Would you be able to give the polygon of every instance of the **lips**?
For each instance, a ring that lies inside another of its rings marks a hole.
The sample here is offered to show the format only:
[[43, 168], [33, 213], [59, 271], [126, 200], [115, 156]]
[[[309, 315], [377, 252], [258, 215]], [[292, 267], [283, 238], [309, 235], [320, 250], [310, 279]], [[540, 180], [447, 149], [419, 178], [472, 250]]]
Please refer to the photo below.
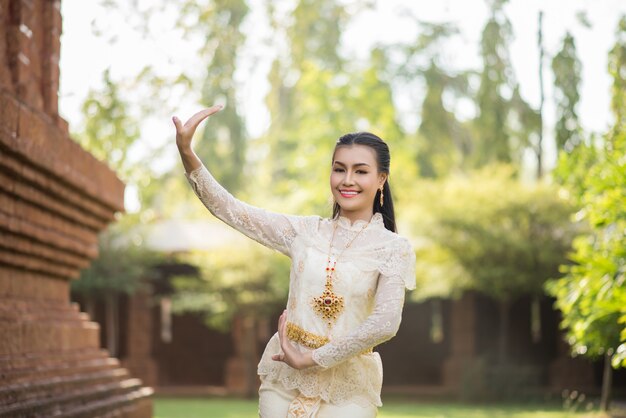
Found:
[[347, 198], [351, 198], [357, 196], [360, 192], [352, 190], [340, 190], [340, 193], [342, 197]]

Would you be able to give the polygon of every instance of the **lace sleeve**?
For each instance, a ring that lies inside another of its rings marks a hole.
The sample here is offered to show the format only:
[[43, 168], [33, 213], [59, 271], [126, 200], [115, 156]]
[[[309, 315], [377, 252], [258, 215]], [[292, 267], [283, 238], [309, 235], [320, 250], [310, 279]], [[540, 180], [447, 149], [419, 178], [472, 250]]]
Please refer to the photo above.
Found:
[[416, 258], [414, 250], [409, 241], [405, 238], [398, 238], [394, 244], [389, 246], [388, 251], [385, 251], [385, 260], [379, 269], [382, 275], [397, 277], [402, 279], [407, 289], [412, 290], [416, 288]]
[[235, 198], [217, 182], [204, 165], [203, 165], [189, 173], [184, 173], [187, 179], [195, 193], [212, 214], [227, 224], [263, 245], [289, 256], [291, 245], [303, 223], [307, 217], [280, 214], [268, 211], [245, 203]]
[[390, 339], [395, 336], [400, 325], [405, 293], [404, 281], [398, 276], [390, 277], [381, 275], [376, 292], [374, 309], [365, 321], [352, 333], [332, 340], [327, 344], [313, 351], [312, 358], [317, 364], [325, 368], [333, 367], [346, 360]]

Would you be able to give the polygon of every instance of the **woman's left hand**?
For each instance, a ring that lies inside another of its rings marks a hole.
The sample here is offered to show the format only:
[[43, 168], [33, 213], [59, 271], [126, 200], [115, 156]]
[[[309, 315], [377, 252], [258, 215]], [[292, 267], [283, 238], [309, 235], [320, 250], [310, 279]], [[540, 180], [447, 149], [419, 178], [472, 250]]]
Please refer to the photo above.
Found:
[[301, 353], [290, 341], [287, 336], [286, 328], [287, 320], [286, 321], [287, 314], [285, 310], [279, 319], [278, 330], [282, 352], [272, 356], [272, 359], [276, 361], [281, 361], [295, 369], [304, 369], [316, 365], [312, 358], [312, 352]]

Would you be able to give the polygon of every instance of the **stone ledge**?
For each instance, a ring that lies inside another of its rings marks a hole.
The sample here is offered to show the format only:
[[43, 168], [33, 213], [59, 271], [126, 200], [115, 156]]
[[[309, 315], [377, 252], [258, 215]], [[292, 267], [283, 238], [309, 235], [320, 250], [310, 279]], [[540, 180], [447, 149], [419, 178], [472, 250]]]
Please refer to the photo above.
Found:
[[101, 203], [112, 211], [123, 211], [123, 199], [124, 185], [108, 167], [83, 149], [63, 133], [52, 119], [46, 114], [32, 110], [29, 106], [13, 98], [9, 92], [4, 89], [0, 89], [0, 106], [3, 110], [0, 114], [0, 124], [6, 132], [0, 132], [0, 143], [20, 156], [27, 164], [53, 176], [77, 192]]

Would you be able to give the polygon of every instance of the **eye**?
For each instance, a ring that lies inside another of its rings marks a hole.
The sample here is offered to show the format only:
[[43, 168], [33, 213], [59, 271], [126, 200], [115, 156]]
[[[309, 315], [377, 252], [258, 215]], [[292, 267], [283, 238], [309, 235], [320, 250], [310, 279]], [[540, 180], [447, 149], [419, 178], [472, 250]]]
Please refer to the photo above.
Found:
[[362, 170], [357, 170], [356, 172], [359, 174], [366, 174], [369, 172]]
[[341, 168], [334, 168], [333, 171], [336, 172], [342, 172], [345, 171]]

